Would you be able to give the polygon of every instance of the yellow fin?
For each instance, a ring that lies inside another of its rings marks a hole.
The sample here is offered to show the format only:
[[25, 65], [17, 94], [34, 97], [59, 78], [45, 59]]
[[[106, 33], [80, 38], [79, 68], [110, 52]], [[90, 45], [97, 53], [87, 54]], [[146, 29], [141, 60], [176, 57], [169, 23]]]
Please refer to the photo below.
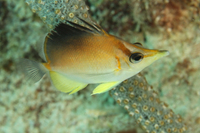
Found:
[[83, 85], [78, 87], [69, 93], [69, 95], [79, 91], [80, 90], [86, 87], [87, 85], [88, 84], [83, 84]]
[[114, 82], [110, 82], [101, 84], [96, 87], [93, 91], [92, 95], [95, 94], [97, 94], [105, 92], [113, 88], [122, 82], [120, 81], [116, 81]]
[[53, 85], [59, 90], [62, 92], [68, 93], [72, 94], [86, 87], [87, 85], [88, 84], [79, 82], [69, 79], [62, 75], [56, 72], [52, 71], [50, 71], [50, 76], [52, 80]]

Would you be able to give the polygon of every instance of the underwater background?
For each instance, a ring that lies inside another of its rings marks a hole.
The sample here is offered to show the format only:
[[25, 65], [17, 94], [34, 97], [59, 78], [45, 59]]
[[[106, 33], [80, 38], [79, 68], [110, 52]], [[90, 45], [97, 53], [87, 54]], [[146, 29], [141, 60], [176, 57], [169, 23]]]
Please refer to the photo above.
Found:
[[[90, 96], [94, 86], [91, 85], [77, 93], [70, 95], [60, 92], [52, 87], [48, 78], [46, 77], [40, 82], [36, 84], [28, 83], [16, 67], [16, 63], [19, 58], [26, 58], [34, 60], [41, 61], [40, 57], [37, 50], [37, 45], [42, 43], [48, 29], [37, 14], [33, 13], [24, 0], [0, 0], [0, 133], [45, 133], [57, 132], [60, 133], [116, 133], [143, 133], [145, 132], [140, 124], [128, 114], [126, 110], [122, 107], [110, 96], [108, 92], [97, 95]], [[168, 108], [172, 109], [174, 113], [182, 116], [183, 121], [186, 125], [187, 129], [186, 133], [200, 133], [200, 34], [200, 0], [119, 0], [86, 0], [86, 4], [89, 6], [92, 19], [100, 25], [103, 29], [109, 33], [117, 36], [131, 43], [140, 42], [146, 47], [152, 49], [165, 49], [169, 51], [170, 55], [154, 63], [140, 73], [145, 76], [148, 83], [158, 94], [160, 100], [168, 104]]]

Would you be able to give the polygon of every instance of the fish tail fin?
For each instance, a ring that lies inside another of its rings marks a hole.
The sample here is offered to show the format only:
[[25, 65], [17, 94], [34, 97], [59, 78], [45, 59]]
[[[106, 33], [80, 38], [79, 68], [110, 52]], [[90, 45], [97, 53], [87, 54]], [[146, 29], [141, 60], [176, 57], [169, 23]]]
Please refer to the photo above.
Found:
[[39, 81], [41, 80], [39, 79], [43, 79], [42, 78], [46, 73], [47, 69], [44, 67], [42, 63], [38, 63], [38, 62], [27, 59], [20, 59], [17, 66], [19, 71], [21, 71], [25, 76], [26, 80], [31, 81], [35, 83]]

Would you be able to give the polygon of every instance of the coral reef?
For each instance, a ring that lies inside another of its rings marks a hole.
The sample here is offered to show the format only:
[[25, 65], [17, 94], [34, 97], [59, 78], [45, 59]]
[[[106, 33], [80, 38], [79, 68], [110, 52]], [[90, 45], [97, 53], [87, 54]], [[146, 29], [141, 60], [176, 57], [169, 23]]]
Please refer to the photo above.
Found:
[[60, 23], [67, 23], [67, 21], [70, 21], [78, 24], [84, 26], [84, 23], [80, 21], [80, 18], [83, 19], [88, 22], [93, 23], [88, 13], [89, 8], [86, 6], [84, 1], [82, 0], [51, 0], [53, 1], [45, 0], [26, 0], [26, 2], [31, 8], [32, 12], [37, 13], [39, 16], [48, 27], [50, 29], [54, 29], [56, 25], [57, 25]]
[[[33, 133], [44, 132], [99, 132], [122, 132], [126, 130], [136, 133], [143, 133], [142, 127], [137, 125], [132, 117], [129, 117], [127, 111], [114, 102], [114, 99], [110, 97], [108, 93], [94, 96], [90, 96], [91, 91], [95, 86], [91, 86], [73, 95], [66, 95], [52, 88], [48, 79], [46, 78], [41, 82], [34, 85], [26, 82], [21, 74], [17, 72], [15, 65], [17, 58], [27, 58], [36, 60], [40, 60], [37, 51], [33, 49], [37, 45], [43, 43], [44, 35], [46, 35], [47, 29], [43, 23], [35, 13], [34, 15], [23, 0], [14, 1], [10, 0], [0, 1], [0, 57], [0, 81], [1, 85], [0, 90], [0, 132], [4, 133], [11, 132], [29, 132]], [[200, 78], [199, 64], [200, 57], [199, 52], [200, 48], [199, 27], [200, 13], [199, 0], [157, 0], [153, 1], [143, 0], [126, 0], [122, 1], [108, 0], [87, 0], [86, 2], [90, 7], [93, 20], [97, 21], [105, 30], [126, 40], [132, 42], [144, 42], [145, 47], [160, 49], [167, 49], [171, 52], [170, 56], [153, 64], [142, 72], [146, 77], [149, 84], [157, 91], [161, 101], [165, 101], [174, 112], [181, 115], [185, 121], [187, 128], [187, 132], [191, 132], [196, 133], [200, 132], [199, 124], [200, 118], [199, 98], [200, 94], [199, 88], [200, 84], [199, 80]]]
[[158, 96], [158, 93], [154, 91], [152, 87], [147, 83], [145, 78], [140, 74], [138, 74], [134, 76], [133, 77], [126, 80], [111, 91], [110, 92], [111, 96], [115, 99], [118, 104], [122, 106], [128, 111], [129, 115], [135, 119], [138, 124], [141, 124], [141, 127], [148, 133], [160, 133], [173, 132], [177, 132], [181, 133], [186, 132], [186, 127], [183, 123], [183, 121], [180, 115], [175, 115], [173, 111], [172, 110], [168, 108], [168, 106], [165, 102], [161, 102]]
[[199, 6], [199, 0], [156, 0], [152, 1], [142, 0], [126, 0], [122, 1], [108, 0], [104, 0], [97, 2], [94, 0], [88, 0], [91, 6], [91, 12], [95, 19], [98, 20], [99, 24], [102, 25], [105, 30], [124, 38], [130, 39], [130, 34], [133, 34], [133, 30], [137, 33], [149, 31], [154, 33], [162, 32], [166, 32], [180, 31], [184, 30], [186, 26], [192, 22], [199, 23], [199, 11], [200, 13]]

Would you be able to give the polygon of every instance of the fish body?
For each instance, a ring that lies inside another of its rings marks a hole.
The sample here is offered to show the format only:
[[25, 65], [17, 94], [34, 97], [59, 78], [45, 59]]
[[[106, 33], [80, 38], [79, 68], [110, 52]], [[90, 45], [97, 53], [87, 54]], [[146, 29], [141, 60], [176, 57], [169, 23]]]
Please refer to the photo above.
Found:
[[[127, 75], [130, 71], [129, 60], [125, 57], [130, 55], [130, 51], [122, 51], [127, 48], [124, 46], [123, 42], [115, 37], [108, 34], [99, 35], [91, 34], [85, 34], [79, 35], [74, 38], [67, 35], [68, 39], [64, 39], [63, 41], [59, 39], [55, 39], [51, 34], [48, 38], [46, 46], [48, 50], [46, 57], [48, 60], [47, 64], [49, 64], [49, 69], [57, 72], [62, 73], [70, 78], [81, 82], [90, 83], [99, 83], [111, 81], [125, 80], [127, 77], [122, 75]], [[62, 37], [64, 36], [59, 36], [59, 32], [57, 32], [56, 36]], [[67, 25], [63, 25], [64, 28]], [[71, 26], [70, 28], [74, 30]]]
[[[53, 84], [57, 89], [63, 92], [70, 93], [70, 94], [78, 91], [84, 88], [89, 84], [100, 84], [93, 92], [93, 94], [101, 93], [106, 91], [112, 88], [120, 83], [126, 79], [138, 73], [147, 66], [154, 62], [156, 60], [166, 55], [168, 55], [168, 51], [151, 50], [143, 47], [138, 43], [134, 44], [129, 43], [125, 41], [107, 33], [97, 25], [88, 23], [83, 21], [88, 27], [83, 27], [79, 25], [69, 22], [69, 25], [61, 24], [56, 27], [52, 33], [49, 33], [45, 40], [43, 48], [45, 56], [47, 62], [41, 64], [36, 67], [32, 67], [41, 70], [45, 69], [46, 73], [49, 73]], [[40, 78], [36, 79], [39, 80]]]

